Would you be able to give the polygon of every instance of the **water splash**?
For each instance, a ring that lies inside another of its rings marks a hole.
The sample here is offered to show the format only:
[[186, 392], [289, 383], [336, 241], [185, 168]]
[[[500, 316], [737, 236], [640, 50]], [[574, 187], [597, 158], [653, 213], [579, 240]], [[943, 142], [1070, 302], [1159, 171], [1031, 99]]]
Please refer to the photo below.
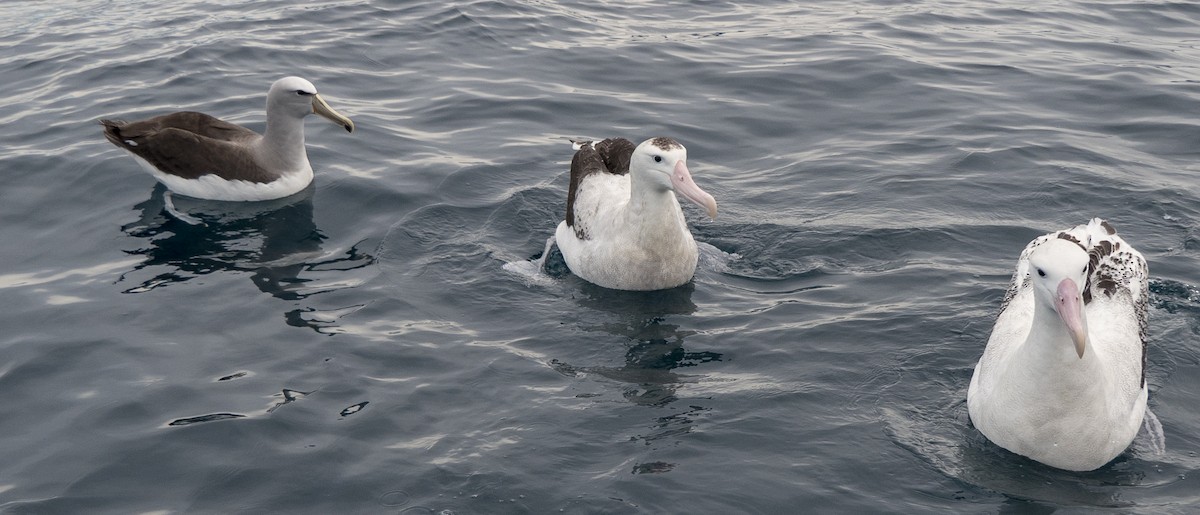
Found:
[[705, 270], [718, 273], [728, 273], [731, 271], [729, 264], [734, 261], [741, 259], [742, 256], [736, 253], [728, 253], [710, 244], [703, 242], [697, 242], [697, 246], [699, 251], [698, 266], [698, 270]]
[[526, 281], [527, 285], [547, 285], [552, 284], [554, 280], [545, 270], [545, 263], [556, 240], [553, 234], [546, 241], [543, 251], [538, 257], [528, 260], [520, 260], [508, 262], [503, 265], [502, 269], [513, 274], [520, 276]]
[[1165, 440], [1165, 435], [1163, 427], [1156, 415], [1147, 406], [1145, 413], [1143, 424], [1143, 433], [1147, 438], [1141, 442], [1146, 444], [1155, 455], [1162, 455], [1166, 453]]

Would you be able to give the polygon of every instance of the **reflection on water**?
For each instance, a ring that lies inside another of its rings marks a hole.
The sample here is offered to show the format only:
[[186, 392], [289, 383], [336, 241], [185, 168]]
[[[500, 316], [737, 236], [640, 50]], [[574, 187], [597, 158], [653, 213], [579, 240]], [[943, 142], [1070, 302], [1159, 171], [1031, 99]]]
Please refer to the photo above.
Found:
[[[122, 291], [127, 294], [142, 293], [216, 272], [247, 272], [258, 289], [281, 300], [298, 301], [317, 293], [359, 284], [361, 280], [345, 281], [344, 273], [366, 269], [375, 262], [375, 257], [360, 250], [357, 245], [337, 254], [328, 254], [321, 248], [325, 237], [313, 222], [313, 185], [294, 196], [263, 202], [241, 203], [208, 201], [173, 196], [174, 207], [201, 222], [194, 224], [183, 221], [169, 213], [164, 196], [165, 189], [159, 184], [149, 199], [134, 207], [141, 212], [139, 220], [122, 226], [122, 232], [145, 241], [145, 246], [125, 252], [146, 258], [120, 277], [121, 282], [148, 272], [153, 275]], [[312, 328], [319, 331], [330, 328], [334, 320], [362, 306], [353, 306], [330, 311], [319, 311], [313, 308], [299, 308], [290, 311], [284, 316], [289, 325]]]
[[561, 373], [572, 375], [583, 373], [594, 374], [627, 384], [621, 393], [625, 399], [635, 404], [647, 406], [665, 406], [677, 400], [675, 394], [679, 385], [698, 381], [700, 377], [678, 373], [676, 369], [696, 366], [703, 363], [721, 360], [721, 354], [709, 351], [687, 351], [684, 346], [684, 338], [693, 332], [682, 330], [676, 325], [663, 323], [663, 319], [655, 317], [633, 325], [614, 324], [596, 328], [621, 336], [630, 342], [624, 354], [624, 365], [617, 367], [602, 366], [578, 367], [553, 359], [550, 364]]
[[[645, 292], [608, 289], [577, 279], [580, 294], [575, 299], [580, 307], [590, 311], [603, 311], [617, 315], [617, 320], [583, 329], [590, 331], [603, 332], [618, 336], [627, 346], [624, 358], [625, 364], [620, 367], [577, 367], [555, 360], [551, 364], [562, 373], [592, 373], [630, 385], [623, 390], [623, 397], [637, 405], [664, 406], [676, 400], [675, 393], [680, 384], [695, 381], [694, 377], [674, 372], [678, 368], [689, 367], [721, 359], [721, 354], [707, 351], [691, 352], [684, 348], [684, 339], [696, 332], [666, 322], [667, 315], [691, 315], [698, 308], [691, 299], [695, 289], [694, 281], [672, 289]], [[551, 277], [561, 278], [570, 274], [556, 246], [545, 261], [544, 268]]]
[[[606, 289], [579, 280], [580, 294], [576, 299], [581, 308], [591, 311], [604, 311], [616, 315], [615, 319], [581, 329], [611, 335], [625, 348], [621, 366], [577, 366], [554, 359], [549, 364], [559, 372], [569, 375], [592, 374], [619, 383], [622, 398], [635, 405], [652, 408], [666, 408], [679, 400], [677, 393], [682, 386], [703, 381], [704, 375], [682, 373], [683, 369], [721, 360], [721, 353], [706, 351], [689, 351], [684, 341], [696, 332], [668, 322], [668, 317], [691, 315], [698, 308], [692, 301], [694, 283], [667, 290], [648, 292], [632, 292]], [[661, 411], [635, 438], [646, 445], [654, 445], [660, 441], [673, 442], [693, 431], [698, 417], [711, 408], [692, 404], [663, 416]], [[656, 460], [634, 463], [631, 474], [657, 474], [673, 471], [677, 463]], [[561, 259], [561, 255], [552, 254], [546, 263], [553, 268]]]

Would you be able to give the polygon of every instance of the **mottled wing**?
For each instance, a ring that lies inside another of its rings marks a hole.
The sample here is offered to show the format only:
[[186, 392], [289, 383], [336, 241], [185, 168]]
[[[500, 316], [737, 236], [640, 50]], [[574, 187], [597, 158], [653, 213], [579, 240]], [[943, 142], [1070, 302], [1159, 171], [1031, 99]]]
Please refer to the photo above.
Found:
[[622, 138], [609, 138], [595, 144], [596, 150], [600, 156], [606, 168], [607, 173], [619, 175], [623, 175], [629, 172], [631, 158], [636, 146], [629, 140]]
[[1095, 218], [1086, 225], [1077, 226], [1072, 232], [1085, 235], [1090, 260], [1087, 292], [1089, 297], [1086, 308], [1090, 336], [1093, 345], [1102, 346], [1111, 355], [1124, 362], [1139, 363], [1138, 382], [1121, 385], [1126, 394], [1133, 395], [1145, 385], [1146, 344], [1148, 337], [1148, 267], [1143, 255], [1117, 235], [1115, 229], [1104, 220]]

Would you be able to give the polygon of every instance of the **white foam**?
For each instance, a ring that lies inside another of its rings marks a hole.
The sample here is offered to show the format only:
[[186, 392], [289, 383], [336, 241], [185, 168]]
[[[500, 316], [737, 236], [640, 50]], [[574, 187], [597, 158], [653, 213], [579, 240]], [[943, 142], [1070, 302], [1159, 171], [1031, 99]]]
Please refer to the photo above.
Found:
[[552, 234], [547, 240], [543, 252], [539, 258], [531, 260], [520, 260], [505, 263], [502, 267], [503, 270], [519, 276], [526, 280], [527, 285], [548, 285], [554, 282], [553, 278], [546, 274], [544, 270], [545, 262], [555, 241], [555, 237]]
[[200, 220], [184, 213], [176, 209], [173, 202], [171, 192], [167, 190], [164, 194], [164, 206], [168, 214], [181, 221], [190, 225], [206, 225]]
[[741, 255], [734, 253], [727, 253], [716, 247], [710, 244], [702, 242], [697, 242], [698, 252], [699, 250], [698, 269], [721, 273], [726, 273], [730, 271], [729, 266], [730, 262], [741, 259]]
[[1148, 438], [1147, 443], [1152, 451], [1157, 455], [1161, 455], [1165, 453], [1165, 435], [1162, 424], [1149, 408], [1147, 406], [1143, 422], [1143, 428]]

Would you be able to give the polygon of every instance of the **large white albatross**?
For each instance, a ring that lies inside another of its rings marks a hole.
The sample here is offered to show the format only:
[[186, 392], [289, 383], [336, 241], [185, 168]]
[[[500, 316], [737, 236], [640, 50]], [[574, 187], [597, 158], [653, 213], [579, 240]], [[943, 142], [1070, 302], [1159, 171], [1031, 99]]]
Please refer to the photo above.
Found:
[[656, 290], [676, 287], [691, 281], [697, 265], [698, 249], [685, 221], [676, 193], [704, 208], [710, 217], [715, 218], [717, 211], [716, 200], [693, 182], [687, 163], [685, 147], [671, 138], [657, 137], [636, 145], [622, 137], [595, 142], [576, 142], [578, 149], [572, 160], [565, 220], [558, 225], [555, 238], [569, 269], [584, 280], [608, 288], [624, 290]]
[[107, 139], [116, 146], [131, 153], [145, 169], [172, 192], [202, 199], [233, 201], [253, 201], [280, 198], [302, 191], [314, 178], [305, 148], [303, 118], [310, 114], [319, 114], [353, 133], [354, 125], [350, 119], [333, 110], [317, 92], [312, 83], [299, 77], [286, 77], [273, 83], [267, 95], [266, 110], [266, 129], [262, 134], [199, 112], [179, 112], [132, 122], [104, 119], [100, 121]]
[[1148, 267], [1142, 255], [1115, 233], [1115, 228], [1097, 217], [1087, 224], [1035, 238], [1021, 253], [1013, 279], [983, 354], [976, 367], [966, 396], [971, 421], [984, 436], [1001, 447], [1053, 467], [1075, 471], [1087, 471], [1101, 467], [1123, 452], [1135, 438], [1146, 414], [1145, 348], [1147, 329]]

